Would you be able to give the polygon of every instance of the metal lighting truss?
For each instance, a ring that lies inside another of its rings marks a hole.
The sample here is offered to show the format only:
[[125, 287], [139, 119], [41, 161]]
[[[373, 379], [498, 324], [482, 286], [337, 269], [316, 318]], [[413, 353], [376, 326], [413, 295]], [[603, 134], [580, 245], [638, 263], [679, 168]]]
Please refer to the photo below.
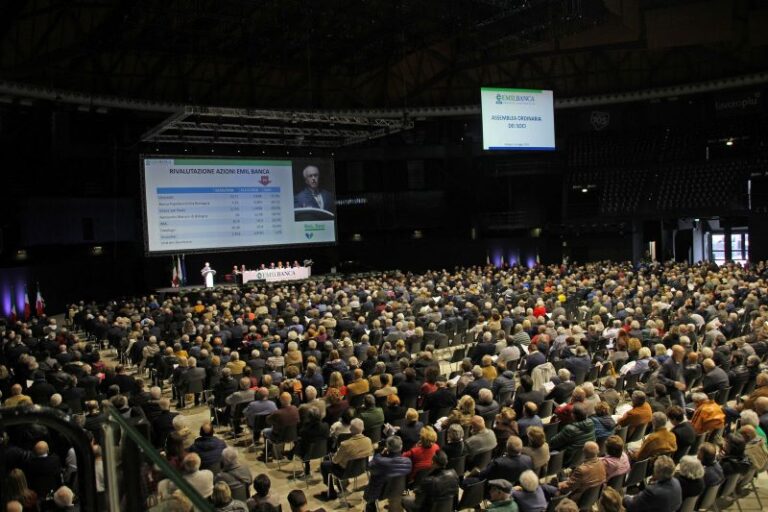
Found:
[[345, 113], [272, 110], [187, 106], [144, 134], [141, 139], [146, 142], [206, 144], [289, 146], [324, 147], [332, 148], [349, 145], [381, 137], [412, 128], [414, 122], [405, 114], [398, 118], [384, 117], [362, 113]]

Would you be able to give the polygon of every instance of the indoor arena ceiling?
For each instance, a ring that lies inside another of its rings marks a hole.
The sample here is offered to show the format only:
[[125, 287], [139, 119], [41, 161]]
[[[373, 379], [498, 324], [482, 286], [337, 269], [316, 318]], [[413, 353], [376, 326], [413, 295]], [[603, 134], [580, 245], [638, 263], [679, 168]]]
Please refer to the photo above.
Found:
[[189, 0], [122, 0], [20, 0], [0, 3], [0, 80], [66, 91], [185, 105], [279, 109], [393, 108], [477, 104], [479, 86], [497, 85], [554, 89], [560, 98], [715, 79], [766, 70], [768, 3], [761, 0], [516, 0]]

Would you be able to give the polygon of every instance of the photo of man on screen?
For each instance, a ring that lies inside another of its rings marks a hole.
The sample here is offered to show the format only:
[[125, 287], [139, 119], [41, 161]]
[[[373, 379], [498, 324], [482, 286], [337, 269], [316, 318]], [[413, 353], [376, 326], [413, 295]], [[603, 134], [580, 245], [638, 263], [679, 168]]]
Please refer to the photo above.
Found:
[[[321, 172], [319, 166], [310, 164], [303, 167], [301, 174], [304, 186], [294, 197], [295, 221], [318, 220], [330, 220], [334, 218], [335, 202], [333, 193], [326, 189], [321, 187]], [[295, 177], [296, 181], [298, 181], [298, 176]]]

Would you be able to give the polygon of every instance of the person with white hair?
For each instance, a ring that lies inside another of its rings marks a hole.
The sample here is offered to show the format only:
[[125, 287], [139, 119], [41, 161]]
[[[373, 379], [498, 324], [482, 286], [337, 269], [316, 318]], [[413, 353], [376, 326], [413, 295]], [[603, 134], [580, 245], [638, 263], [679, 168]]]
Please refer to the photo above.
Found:
[[702, 495], [706, 488], [704, 480], [705, 471], [703, 465], [696, 455], [687, 455], [682, 457], [679, 463], [676, 475], [675, 476], [680, 484], [683, 500], [690, 497]]
[[753, 410], [743, 410], [740, 414], [740, 426], [751, 426], [755, 428], [757, 434], [763, 441], [768, 446], [768, 438], [765, 432], [760, 425], [760, 419], [757, 413]]
[[558, 490], [555, 486], [541, 484], [537, 475], [533, 470], [526, 470], [520, 475], [519, 480], [520, 485], [513, 489], [512, 496], [518, 507], [519, 512], [539, 512], [546, 509], [550, 499], [557, 494]]
[[[213, 494], [214, 476], [210, 470], [204, 469], [200, 470], [201, 462], [200, 456], [195, 453], [189, 453], [182, 460], [181, 467], [182, 477], [204, 498], [208, 498]], [[158, 491], [164, 496], [171, 495], [176, 489], [175, 484], [168, 479], [161, 481], [158, 485]]]
[[68, 486], [61, 486], [53, 493], [53, 501], [56, 511], [75, 511], [74, 500], [74, 493]]
[[233, 447], [226, 447], [221, 454], [221, 471], [215, 477], [215, 482], [226, 482], [234, 494], [237, 488], [244, 488], [246, 497], [250, 495], [250, 487], [252, 479], [252, 475], [250, 470], [247, 466], [240, 463], [237, 449]]

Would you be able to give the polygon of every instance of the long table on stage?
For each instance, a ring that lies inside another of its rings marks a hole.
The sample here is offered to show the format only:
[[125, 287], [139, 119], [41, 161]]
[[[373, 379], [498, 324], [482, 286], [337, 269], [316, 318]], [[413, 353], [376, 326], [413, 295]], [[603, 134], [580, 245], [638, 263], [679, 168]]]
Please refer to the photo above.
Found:
[[251, 270], [247, 270], [242, 273], [243, 280], [243, 284], [253, 281], [279, 282], [308, 279], [311, 275], [311, 267], [292, 267], [290, 268], [282, 268]]

